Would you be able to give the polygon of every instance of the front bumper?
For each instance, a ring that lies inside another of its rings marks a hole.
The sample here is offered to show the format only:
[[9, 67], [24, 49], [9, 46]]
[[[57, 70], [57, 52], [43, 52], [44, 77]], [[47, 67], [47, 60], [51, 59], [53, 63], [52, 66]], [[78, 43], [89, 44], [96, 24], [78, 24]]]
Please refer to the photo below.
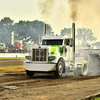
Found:
[[33, 71], [38, 71], [36, 72], [40, 71], [44, 71], [48, 72], [51, 71], [55, 71], [56, 69], [56, 63], [52, 63], [40, 62], [28, 62], [24, 61], [24, 66], [26, 70]]

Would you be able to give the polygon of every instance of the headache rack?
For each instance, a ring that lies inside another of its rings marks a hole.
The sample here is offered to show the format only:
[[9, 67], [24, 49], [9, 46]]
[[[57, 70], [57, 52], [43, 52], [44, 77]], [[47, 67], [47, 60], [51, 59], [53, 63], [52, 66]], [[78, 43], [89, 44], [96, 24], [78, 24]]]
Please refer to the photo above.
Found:
[[46, 48], [33, 48], [32, 51], [32, 61], [47, 61], [48, 59], [48, 49]]

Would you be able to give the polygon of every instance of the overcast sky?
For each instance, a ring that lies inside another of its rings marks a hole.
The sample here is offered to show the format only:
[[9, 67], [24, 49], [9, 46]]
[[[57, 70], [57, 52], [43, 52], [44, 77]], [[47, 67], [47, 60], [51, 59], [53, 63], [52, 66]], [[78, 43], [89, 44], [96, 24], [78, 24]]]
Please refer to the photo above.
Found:
[[0, 0], [0, 19], [1, 19], [6, 16], [11, 18], [12, 19], [16, 22], [18, 22], [20, 20], [31, 20], [40, 19], [40, 16], [38, 11], [37, 2], [39, 0]]

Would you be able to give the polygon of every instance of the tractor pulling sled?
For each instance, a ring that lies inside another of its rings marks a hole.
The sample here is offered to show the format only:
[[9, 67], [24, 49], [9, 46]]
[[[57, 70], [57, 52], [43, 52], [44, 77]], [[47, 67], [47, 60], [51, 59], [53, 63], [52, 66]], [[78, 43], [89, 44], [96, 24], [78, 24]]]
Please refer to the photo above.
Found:
[[58, 35], [54, 36], [47, 36], [46, 33], [46, 26], [45, 24], [45, 29], [44, 36], [42, 38], [42, 45], [36, 46], [38, 47], [34, 47], [33, 46], [32, 51], [30, 55], [25, 57], [24, 63], [24, 67], [26, 70], [26, 75], [31, 77], [35, 74], [33, 73], [45, 73], [45, 72], [49, 73], [54, 72], [55, 76], [57, 77], [61, 77], [63, 73], [68, 72], [74, 72], [75, 76], [83, 76], [88, 74], [88, 63], [85, 59], [84, 57], [75, 57], [75, 23], [72, 23], [72, 33], [71, 37], [61, 35], [57, 36]]

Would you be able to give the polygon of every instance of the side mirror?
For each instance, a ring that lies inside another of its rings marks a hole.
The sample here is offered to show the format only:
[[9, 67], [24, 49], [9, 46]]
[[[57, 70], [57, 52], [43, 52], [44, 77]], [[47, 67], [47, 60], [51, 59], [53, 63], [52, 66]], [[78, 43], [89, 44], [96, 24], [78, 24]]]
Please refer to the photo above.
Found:
[[73, 45], [73, 39], [71, 37], [70, 42], [69, 44], [71, 48]]

